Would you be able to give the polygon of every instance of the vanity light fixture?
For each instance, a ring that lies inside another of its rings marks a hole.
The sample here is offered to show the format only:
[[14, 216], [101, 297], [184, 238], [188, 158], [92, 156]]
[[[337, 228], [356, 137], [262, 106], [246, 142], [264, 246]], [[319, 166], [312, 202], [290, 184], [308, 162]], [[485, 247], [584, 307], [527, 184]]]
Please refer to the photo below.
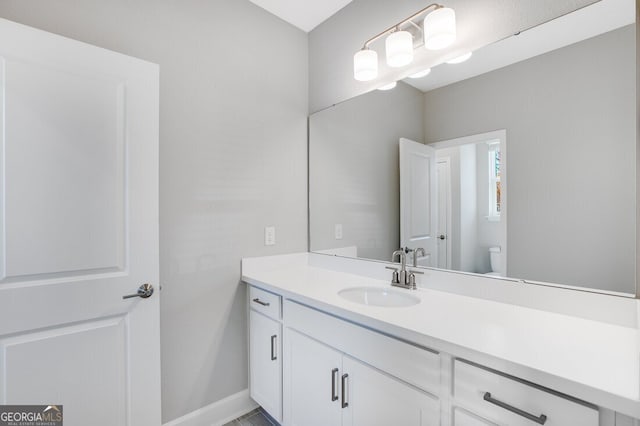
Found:
[[410, 64], [413, 60], [413, 36], [407, 31], [394, 31], [385, 39], [386, 56], [387, 64], [391, 67], [398, 68]]
[[424, 20], [424, 44], [426, 49], [433, 50], [439, 50], [447, 47], [453, 43], [456, 39], [456, 29], [455, 12], [452, 8], [439, 7], [431, 13], [426, 16]]
[[394, 89], [397, 85], [397, 82], [394, 81], [394, 82], [384, 85], [378, 88], [378, 90], [382, 91], [386, 91]]
[[357, 52], [354, 56], [354, 76], [357, 81], [369, 81], [375, 79], [378, 74], [378, 56], [376, 51], [367, 49]]
[[[426, 49], [437, 50], [445, 48], [456, 40], [456, 30], [455, 13], [453, 9], [434, 3], [417, 12], [366, 41], [362, 49], [354, 55], [354, 78], [359, 81], [370, 81], [376, 78], [378, 74], [378, 54], [370, 48], [370, 44], [387, 35], [385, 42], [387, 64], [391, 67], [401, 67], [409, 64], [413, 61], [414, 45], [413, 35], [408, 31], [402, 29], [412, 26], [423, 32], [423, 43]], [[413, 21], [425, 15], [422, 26]]]
[[472, 56], [472, 52], [468, 52], [464, 54], [452, 59], [448, 61], [445, 62], [448, 64], [458, 64], [466, 61]]
[[431, 68], [427, 68], [427, 69], [417, 72], [408, 76], [409, 78], [413, 79], [417, 79], [422, 78], [430, 74], [431, 70]]

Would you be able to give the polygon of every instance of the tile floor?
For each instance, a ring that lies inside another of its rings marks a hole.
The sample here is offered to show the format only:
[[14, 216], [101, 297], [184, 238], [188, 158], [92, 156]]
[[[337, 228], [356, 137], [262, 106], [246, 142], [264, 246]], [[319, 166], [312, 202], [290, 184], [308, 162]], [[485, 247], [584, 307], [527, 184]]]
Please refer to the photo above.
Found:
[[274, 420], [260, 408], [259, 408], [243, 416], [222, 426], [279, 426], [279, 424]]

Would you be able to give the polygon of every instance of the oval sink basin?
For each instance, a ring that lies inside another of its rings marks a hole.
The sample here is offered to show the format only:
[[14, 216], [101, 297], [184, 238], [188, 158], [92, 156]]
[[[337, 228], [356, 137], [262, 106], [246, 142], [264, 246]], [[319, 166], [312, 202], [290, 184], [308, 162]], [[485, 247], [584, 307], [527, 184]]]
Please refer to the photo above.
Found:
[[390, 289], [377, 287], [354, 287], [339, 291], [338, 295], [349, 301], [369, 306], [388, 307], [407, 307], [417, 304], [421, 301], [418, 297], [411, 294], [406, 289], [406, 293]]

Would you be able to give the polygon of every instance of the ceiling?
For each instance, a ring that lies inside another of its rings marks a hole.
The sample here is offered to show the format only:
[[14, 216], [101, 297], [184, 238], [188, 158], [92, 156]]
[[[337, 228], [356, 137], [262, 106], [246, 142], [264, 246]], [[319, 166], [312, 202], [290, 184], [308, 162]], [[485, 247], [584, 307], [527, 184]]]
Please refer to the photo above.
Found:
[[351, 2], [353, 0], [254, 0], [250, 0], [251, 2], [304, 31], [309, 32], [321, 23]]

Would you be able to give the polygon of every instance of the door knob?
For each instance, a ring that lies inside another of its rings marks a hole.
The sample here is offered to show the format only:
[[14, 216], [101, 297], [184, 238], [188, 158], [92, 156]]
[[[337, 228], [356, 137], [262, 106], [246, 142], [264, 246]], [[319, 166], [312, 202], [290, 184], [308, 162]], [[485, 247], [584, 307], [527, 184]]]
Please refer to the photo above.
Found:
[[144, 283], [146, 284], [143, 284], [137, 289], [137, 293], [123, 296], [123, 299], [135, 298], [136, 297], [144, 298], [148, 298], [154, 293], [154, 289], [152, 285], [148, 283]]
[[445, 240], [445, 238], [446, 238], [444, 234], [442, 234], [437, 237], [441, 240]]

